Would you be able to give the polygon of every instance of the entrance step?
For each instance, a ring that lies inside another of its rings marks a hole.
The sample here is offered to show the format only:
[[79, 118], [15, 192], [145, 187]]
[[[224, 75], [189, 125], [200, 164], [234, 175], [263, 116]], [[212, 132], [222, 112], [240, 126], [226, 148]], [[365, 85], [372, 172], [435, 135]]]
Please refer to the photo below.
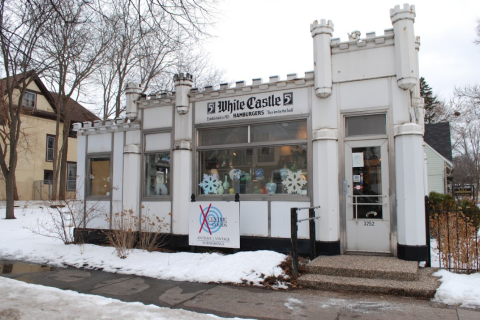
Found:
[[353, 277], [362, 278], [398, 280], [409, 281], [413, 281], [418, 280], [418, 262], [406, 261], [393, 257], [370, 256], [356, 255], [339, 255], [337, 256], [321, 256], [310, 262], [307, 266], [308, 273], [344, 277]]
[[436, 279], [430, 275], [435, 271], [429, 268], [425, 268], [419, 271], [419, 280], [415, 281], [405, 281], [381, 279], [358, 278], [334, 276], [315, 274], [308, 274], [301, 276], [298, 280], [298, 284], [305, 287], [323, 290], [357, 292], [374, 294], [395, 295], [421, 298], [424, 299], [429, 299], [433, 297], [439, 284]]
[[298, 278], [298, 284], [303, 287], [325, 290], [336, 291], [343, 291], [406, 296], [429, 299], [433, 297], [440, 283], [431, 274], [437, 270], [430, 268], [418, 268], [418, 262], [405, 261], [392, 257], [349, 255], [340, 255], [338, 256], [322, 256], [310, 262], [307, 266], [307, 274]]

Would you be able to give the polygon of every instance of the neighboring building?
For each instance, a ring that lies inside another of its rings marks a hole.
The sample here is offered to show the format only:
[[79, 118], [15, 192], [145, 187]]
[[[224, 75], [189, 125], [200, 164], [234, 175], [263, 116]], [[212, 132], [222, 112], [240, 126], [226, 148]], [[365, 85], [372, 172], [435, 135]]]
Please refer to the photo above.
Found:
[[[22, 104], [22, 122], [21, 129], [23, 133], [20, 140], [18, 150], [18, 159], [16, 171], [16, 181], [19, 200], [31, 200], [48, 199], [53, 175], [53, 150], [55, 139], [56, 118], [55, 95], [49, 92], [39, 78], [33, 73], [28, 73], [33, 79], [28, 86]], [[76, 193], [76, 182], [77, 145], [76, 132], [71, 131], [69, 138], [69, 145], [67, 161], [67, 197], [74, 198]], [[99, 118], [76, 102], [70, 99], [68, 106], [71, 110], [72, 122], [85, 121], [93, 121]], [[5, 201], [5, 185], [2, 179], [0, 186], [0, 199]], [[60, 123], [60, 132], [62, 132], [63, 123]]]
[[428, 124], [425, 125], [424, 141], [425, 141], [425, 152], [427, 156], [428, 186], [428, 192], [434, 191], [440, 193], [447, 194], [451, 194], [449, 187], [448, 179], [451, 175], [453, 164], [450, 129], [450, 126], [448, 122], [440, 122], [442, 123]]
[[[286, 252], [290, 247], [290, 208], [317, 207], [316, 237], [318, 254], [383, 254], [409, 260], [426, 261], [427, 255], [424, 197], [423, 103], [420, 94], [418, 68], [419, 37], [414, 36], [415, 7], [407, 4], [390, 9], [392, 27], [379, 36], [370, 31], [363, 39], [358, 32], [352, 32], [348, 41], [333, 38], [333, 21], [316, 21], [309, 27], [313, 38], [314, 70], [301, 77], [290, 73], [284, 81], [275, 75], [266, 82], [256, 78], [248, 85], [239, 80], [234, 87], [222, 83], [217, 91], [208, 86], [203, 92], [192, 88], [192, 75], [182, 74], [174, 76], [175, 94], [141, 97], [139, 85], [127, 84], [127, 118], [94, 123], [86, 122], [73, 125], [78, 132], [78, 198], [86, 201], [86, 209], [95, 206], [109, 217], [122, 210], [130, 210], [143, 217], [158, 217], [167, 223], [172, 247], [188, 247], [195, 240], [206, 246], [223, 246], [231, 240], [243, 250], [271, 249]], [[304, 222], [297, 227], [301, 251], [308, 252], [308, 223]], [[214, 237], [211, 233], [234, 226], [239, 229], [239, 239], [235, 235]], [[111, 226], [103, 215], [84, 227], [106, 229]], [[239, 195], [241, 205], [234, 205], [235, 193]], [[300, 218], [308, 217], [308, 210], [301, 210]], [[236, 213], [238, 220], [224, 217]], [[192, 193], [198, 202], [191, 203]]]

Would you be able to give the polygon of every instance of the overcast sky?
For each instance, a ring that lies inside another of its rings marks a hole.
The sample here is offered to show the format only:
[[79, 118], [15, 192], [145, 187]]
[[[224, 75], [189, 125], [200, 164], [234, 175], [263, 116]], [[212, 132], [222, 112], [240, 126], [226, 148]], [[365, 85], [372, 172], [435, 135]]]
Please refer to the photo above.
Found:
[[[265, 0], [221, 0], [218, 6], [218, 16], [220, 20], [211, 32], [216, 37], [208, 41], [204, 47], [211, 55], [211, 61], [214, 66], [225, 71], [225, 79], [229, 81], [245, 80], [249, 85], [253, 78], [261, 77], [264, 81], [268, 81], [269, 76], [278, 75], [285, 80], [288, 73], [296, 73], [303, 78], [305, 71], [313, 70], [313, 44], [310, 32], [310, 24], [315, 20], [325, 19], [334, 21], [333, 38], [340, 37], [342, 42], [348, 40], [347, 33], [358, 29], [364, 38], [367, 32], [375, 31], [377, 35], [382, 35], [385, 29], [392, 28], [390, 17], [390, 9], [404, 2], [387, 0], [377, 1]], [[409, 3], [416, 6], [415, 35], [421, 37], [420, 56], [420, 73], [435, 92], [448, 99], [453, 92], [454, 87], [469, 84], [480, 83], [480, 46], [474, 46], [475, 28], [480, 17], [480, 0], [435, 1], [431, 0], [418, 0]]]

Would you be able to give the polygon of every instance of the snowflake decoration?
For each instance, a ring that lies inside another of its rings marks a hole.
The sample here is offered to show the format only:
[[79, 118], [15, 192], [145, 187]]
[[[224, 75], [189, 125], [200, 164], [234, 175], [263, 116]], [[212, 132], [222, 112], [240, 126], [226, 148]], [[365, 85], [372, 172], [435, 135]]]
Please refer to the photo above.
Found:
[[301, 171], [292, 172], [291, 170], [288, 170], [286, 178], [282, 181], [284, 188], [287, 192], [289, 194], [300, 193], [303, 187], [307, 182], [302, 175]]
[[199, 185], [203, 190], [205, 194], [217, 194], [218, 192], [218, 188], [220, 187], [221, 183], [218, 179], [217, 175], [213, 174], [213, 175], [204, 174], [204, 176], [203, 180]]

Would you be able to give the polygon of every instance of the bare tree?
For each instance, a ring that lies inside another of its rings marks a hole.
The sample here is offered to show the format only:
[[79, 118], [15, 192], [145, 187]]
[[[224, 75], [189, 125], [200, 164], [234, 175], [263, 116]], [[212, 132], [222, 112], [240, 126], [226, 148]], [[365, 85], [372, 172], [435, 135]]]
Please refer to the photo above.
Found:
[[462, 173], [462, 175], [467, 177], [478, 186], [480, 181], [480, 85], [469, 85], [462, 88], [455, 88], [455, 103], [454, 105], [455, 111], [459, 115], [453, 125], [454, 145], [457, 156], [462, 160], [457, 162], [460, 166], [454, 170], [463, 171], [468, 170], [468, 173]]
[[2, 148], [0, 148], [0, 165], [5, 182], [6, 194], [6, 219], [15, 219], [14, 211], [15, 185], [15, 175], [18, 158], [18, 146], [21, 135], [21, 115], [23, 111], [23, 99], [28, 85], [39, 74], [45, 70], [46, 65], [43, 61], [35, 59], [39, 37], [44, 31], [45, 24], [52, 16], [51, 6], [42, 0], [1, 0], [0, 5], [0, 42], [2, 58], [1, 63], [3, 72], [5, 77], [2, 81], [0, 88], [5, 97], [2, 114], [5, 137]]
[[[117, 118], [124, 110], [124, 90], [126, 82], [135, 82], [141, 84], [142, 93], [148, 94], [172, 90], [172, 75], [180, 70], [183, 72], [195, 69], [206, 61], [205, 56], [196, 55], [192, 54], [198, 41], [208, 35], [205, 31], [205, 27], [211, 23], [212, 11], [210, 5], [214, 1], [147, 1], [111, 0], [108, 20], [108, 25], [113, 38], [108, 49], [107, 60], [95, 74], [95, 83], [102, 88], [102, 109], [100, 113], [104, 119], [111, 117]], [[181, 52], [188, 52], [189, 57], [188, 70], [179, 68], [186, 65], [185, 60]]]
[[64, 0], [55, 5], [55, 18], [42, 35], [40, 42], [41, 46], [41, 58], [52, 66], [46, 74], [51, 91], [55, 92], [56, 122], [56, 127], [53, 163], [52, 195], [54, 199], [58, 195], [59, 199], [65, 199], [66, 185], [66, 173], [69, 131], [70, 131], [71, 111], [68, 103], [71, 98], [75, 100], [82, 85], [100, 65], [104, 56], [110, 36], [106, 31], [102, 10], [102, 4], [93, 2], [89, 0]]

